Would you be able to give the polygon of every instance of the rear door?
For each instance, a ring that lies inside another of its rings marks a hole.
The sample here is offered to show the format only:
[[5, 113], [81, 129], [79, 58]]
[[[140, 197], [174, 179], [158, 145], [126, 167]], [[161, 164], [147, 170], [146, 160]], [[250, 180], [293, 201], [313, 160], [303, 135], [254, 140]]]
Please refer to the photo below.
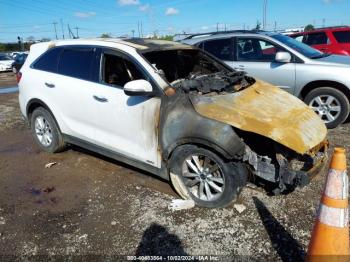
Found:
[[98, 109], [95, 103], [94, 97], [96, 85], [93, 81], [93, 77], [92, 73], [94, 59], [97, 59], [97, 50], [95, 47], [83, 46], [71, 46], [64, 47], [59, 59], [57, 69], [57, 74], [45, 84], [52, 96], [51, 100], [55, 102], [62, 119], [64, 128], [63, 133], [91, 142], [94, 142], [97, 112]]
[[232, 38], [224, 38], [220, 39], [208, 40], [206, 41], [201, 43], [198, 47], [213, 55], [214, 56], [228, 64], [230, 64], [233, 60], [234, 55], [233, 48], [234, 47]]
[[276, 44], [264, 39], [256, 37], [237, 37], [234, 42], [235, 44], [235, 61], [228, 64], [236, 70], [245, 71], [250, 75], [258, 79], [268, 82], [285, 90], [291, 93], [294, 93], [296, 80], [295, 65], [293, 60], [289, 63], [280, 63], [275, 61], [276, 52], [282, 51], [286, 52], [286, 50]]
[[322, 52], [327, 53], [331, 52], [331, 40], [330, 40], [325, 32], [319, 32], [313, 33], [311, 32], [306, 34], [303, 40], [304, 43], [317, 49], [321, 51]]

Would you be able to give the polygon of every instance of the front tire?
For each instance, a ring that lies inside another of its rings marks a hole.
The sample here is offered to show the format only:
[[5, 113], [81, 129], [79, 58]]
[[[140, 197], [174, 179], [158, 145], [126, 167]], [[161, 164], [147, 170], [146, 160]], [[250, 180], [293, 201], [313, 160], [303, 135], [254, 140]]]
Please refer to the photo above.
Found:
[[31, 130], [34, 137], [38, 145], [45, 151], [51, 153], [56, 153], [62, 151], [66, 145], [64, 141], [61, 133], [53, 117], [49, 111], [42, 107], [37, 107], [33, 112], [31, 116]]
[[178, 194], [184, 198], [191, 198], [198, 206], [210, 208], [216, 208], [226, 206], [237, 198], [241, 190], [246, 183], [247, 179], [247, 171], [244, 165], [240, 163], [227, 162], [214, 153], [206, 149], [191, 145], [181, 146], [175, 150], [171, 158], [170, 165], [170, 176], [174, 187]]
[[345, 95], [340, 91], [334, 88], [328, 87], [322, 87], [314, 90], [309, 93], [305, 98], [304, 102], [312, 108], [321, 118], [324, 122], [327, 128], [331, 129], [336, 127], [344, 122], [347, 118], [349, 114], [349, 101]]

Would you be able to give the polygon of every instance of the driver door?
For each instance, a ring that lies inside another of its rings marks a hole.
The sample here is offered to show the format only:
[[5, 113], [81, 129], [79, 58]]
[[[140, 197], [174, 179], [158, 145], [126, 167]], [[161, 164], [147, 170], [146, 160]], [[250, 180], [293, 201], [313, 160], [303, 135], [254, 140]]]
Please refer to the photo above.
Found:
[[253, 77], [275, 85], [293, 94], [295, 89], [296, 79], [296, 66], [294, 62], [286, 63], [280, 63], [275, 61], [275, 56], [277, 52], [286, 50], [264, 39], [249, 37], [237, 37], [234, 42], [235, 44], [235, 60], [230, 64], [235, 70], [244, 71]]
[[95, 104], [98, 108], [96, 139], [98, 145], [111, 150], [124, 156], [138, 160], [156, 167], [160, 167], [160, 157], [158, 153], [158, 135], [157, 128], [159, 119], [160, 103], [160, 97], [134, 96], [127, 96], [123, 89], [125, 84], [130, 81], [140, 79], [151, 81], [146, 75], [143, 70], [124, 54], [109, 50], [102, 51], [101, 58], [100, 78], [97, 91], [94, 95]]

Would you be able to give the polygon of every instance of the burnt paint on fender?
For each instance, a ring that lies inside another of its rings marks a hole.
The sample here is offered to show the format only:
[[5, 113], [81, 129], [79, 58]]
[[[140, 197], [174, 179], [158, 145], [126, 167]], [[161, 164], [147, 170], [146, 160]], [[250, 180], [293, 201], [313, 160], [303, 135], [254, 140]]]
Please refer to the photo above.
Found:
[[202, 116], [195, 111], [188, 94], [187, 94], [180, 91], [170, 97], [164, 96], [162, 98], [161, 108], [160, 112], [159, 139], [162, 151], [162, 156], [163, 160], [167, 160], [173, 150], [178, 146], [184, 144], [195, 144], [204, 146], [216, 151], [228, 159], [241, 158], [244, 153], [245, 145], [237, 135], [234, 130], [230, 125]]

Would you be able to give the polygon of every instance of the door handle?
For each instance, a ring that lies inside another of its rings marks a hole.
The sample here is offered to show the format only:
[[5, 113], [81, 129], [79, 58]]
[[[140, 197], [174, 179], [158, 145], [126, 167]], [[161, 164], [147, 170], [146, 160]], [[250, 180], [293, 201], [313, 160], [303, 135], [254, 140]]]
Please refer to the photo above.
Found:
[[101, 102], [108, 102], [108, 99], [103, 97], [101, 97], [94, 95], [93, 97], [96, 101]]
[[54, 84], [45, 82], [45, 85], [49, 88], [53, 88], [56, 86]]

